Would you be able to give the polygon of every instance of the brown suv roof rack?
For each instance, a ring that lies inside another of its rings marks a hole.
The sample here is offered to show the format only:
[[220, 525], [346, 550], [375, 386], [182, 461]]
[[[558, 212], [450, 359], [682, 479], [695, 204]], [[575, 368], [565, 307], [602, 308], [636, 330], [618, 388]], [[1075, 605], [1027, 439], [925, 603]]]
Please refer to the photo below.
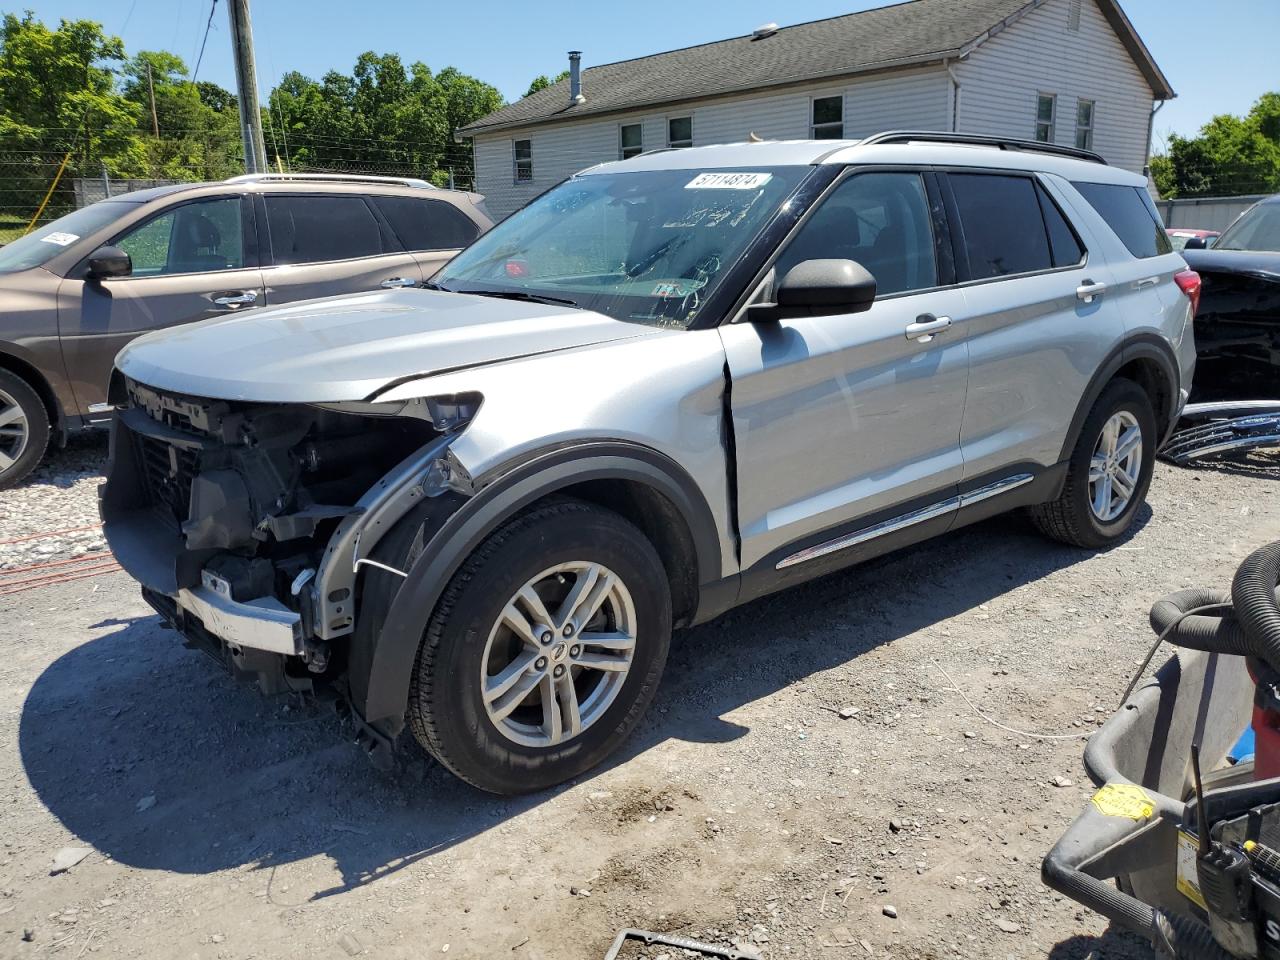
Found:
[[859, 145], [886, 144], [916, 142], [947, 143], [996, 147], [1002, 150], [1016, 150], [1052, 154], [1107, 165], [1107, 161], [1098, 153], [1078, 148], [1043, 142], [965, 133], [930, 131], [890, 131], [875, 134], [861, 140]]

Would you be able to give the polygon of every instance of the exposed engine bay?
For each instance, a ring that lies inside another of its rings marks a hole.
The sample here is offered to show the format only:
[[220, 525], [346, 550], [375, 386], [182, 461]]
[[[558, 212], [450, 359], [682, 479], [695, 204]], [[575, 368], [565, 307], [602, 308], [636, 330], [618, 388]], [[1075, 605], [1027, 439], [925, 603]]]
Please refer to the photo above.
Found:
[[114, 552], [127, 559], [149, 602], [187, 636], [220, 645], [238, 667], [258, 674], [264, 689], [317, 675], [335, 676], [344, 669], [345, 645], [337, 641], [353, 632], [357, 572], [376, 536], [366, 531], [372, 525], [380, 536], [420, 499], [469, 492], [470, 479], [447, 451], [453, 435], [478, 409], [478, 396], [383, 403], [273, 404], [200, 399], [164, 392], [131, 381], [113, 433], [111, 482], [102, 489], [103, 525]]

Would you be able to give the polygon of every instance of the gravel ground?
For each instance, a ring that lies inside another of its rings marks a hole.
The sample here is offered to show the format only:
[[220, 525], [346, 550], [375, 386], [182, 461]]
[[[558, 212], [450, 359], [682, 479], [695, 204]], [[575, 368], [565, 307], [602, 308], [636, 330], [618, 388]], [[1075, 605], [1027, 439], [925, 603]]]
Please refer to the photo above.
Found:
[[[610, 767], [561, 789], [513, 801], [477, 794], [432, 765], [413, 763], [393, 778], [376, 774], [350, 742], [350, 731], [322, 704], [298, 698], [264, 699], [164, 631], [119, 572], [0, 599], [0, 751], [0, 957], [311, 958], [448, 956], [524, 960], [598, 960], [623, 925], [752, 946], [767, 958], [1150, 957], [1150, 951], [1040, 885], [1039, 862], [1091, 793], [1080, 763], [1084, 736], [1111, 712], [1150, 640], [1145, 611], [1159, 594], [1188, 585], [1224, 585], [1246, 552], [1280, 536], [1280, 460], [1259, 457], [1220, 470], [1159, 467], [1148, 510], [1131, 540], [1106, 554], [1090, 554], [1044, 542], [1017, 516], [998, 519], [756, 603], [677, 637], [658, 700], [626, 750]], [[62, 454], [36, 483], [0, 495], [0, 539], [93, 520], [92, 446]], [[988, 714], [1015, 729], [1080, 738], [1046, 741], [1009, 733], [981, 720], [955, 691], [953, 681]], [[66, 872], [49, 874], [62, 847], [83, 847], [88, 856]], [[622, 957], [677, 960], [681, 950], [629, 946]], [[81, 548], [75, 540], [51, 538], [61, 552]]]
[[[0, 570], [57, 560], [63, 560], [107, 549], [98, 527], [97, 486], [102, 481], [107, 442], [106, 431], [85, 433], [73, 437], [65, 449], [54, 451], [19, 488], [0, 492]], [[19, 539], [56, 530], [74, 531], [54, 537]]]

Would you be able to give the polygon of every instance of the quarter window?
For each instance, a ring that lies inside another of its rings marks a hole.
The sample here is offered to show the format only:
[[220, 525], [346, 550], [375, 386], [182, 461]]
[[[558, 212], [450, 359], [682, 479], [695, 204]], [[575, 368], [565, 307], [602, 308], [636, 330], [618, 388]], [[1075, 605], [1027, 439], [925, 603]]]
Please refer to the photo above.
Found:
[[513, 141], [513, 171], [514, 181], [518, 183], [533, 181], [533, 164], [531, 140], [525, 139]]
[[244, 266], [241, 202], [238, 196], [184, 204], [166, 212], [124, 235], [114, 244], [129, 254], [133, 263], [132, 276], [153, 276], [171, 274], [210, 272], [237, 269]]
[[1134, 257], [1149, 258], [1172, 252], [1172, 245], [1153, 202], [1144, 188], [1128, 185], [1073, 182], [1075, 187], [1107, 223]]
[[274, 264], [315, 263], [359, 258], [377, 255], [392, 249], [392, 245], [384, 242], [383, 231], [373, 213], [363, 198], [356, 195], [269, 195], [264, 197]]
[[638, 155], [643, 152], [643, 127], [641, 123], [621, 125], [619, 129], [620, 143], [620, 159], [627, 159]]
[[373, 196], [372, 201], [389, 223], [406, 250], [419, 251], [457, 249], [467, 246], [480, 234], [478, 226], [451, 204], [443, 201], [397, 196]]
[[1056, 95], [1040, 93], [1037, 98], [1037, 106], [1035, 130], [1035, 141], [1050, 143], [1055, 142], [1056, 107]]
[[1092, 150], [1093, 146], [1093, 136], [1095, 105], [1094, 101], [1082, 99], [1078, 101], [1075, 137], [1077, 149]]
[[1036, 185], [1029, 177], [977, 174], [950, 174], [949, 178], [961, 224], [964, 247], [967, 252], [971, 278], [978, 280], [1049, 269], [1054, 263]]
[[812, 101], [811, 139], [841, 139], [844, 135], [843, 108], [844, 104], [843, 95], [815, 98]]
[[668, 118], [668, 146], [677, 148], [692, 147], [693, 143], [693, 124], [692, 117]]
[[939, 285], [930, 209], [924, 184], [918, 173], [864, 173], [845, 179], [808, 219], [777, 260], [775, 276], [779, 279], [800, 262], [812, 259], [849, 259], [858, 262], [876, 278], [878, 296], [929, 288]]
[[1066, 267], [1080, 264], [1084, 260], [1085, 250], [1074, 230], [1057, 205], [1038, 184], [1036, 190], [1044, 218], [1054, 267]]

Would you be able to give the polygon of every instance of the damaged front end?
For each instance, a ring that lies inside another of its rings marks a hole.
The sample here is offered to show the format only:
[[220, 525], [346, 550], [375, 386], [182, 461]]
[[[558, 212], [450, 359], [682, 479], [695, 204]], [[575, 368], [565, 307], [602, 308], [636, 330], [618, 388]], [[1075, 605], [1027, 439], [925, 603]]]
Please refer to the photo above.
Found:
[[309, 404], [226, 401], [183, 396], [129, 381], [113, 427], [110, 472], [99, 497], [105, 536], [122, 567], [140, 582], [146, 600], [191, 642], [219, 653], [237, 669], [255, 675], [265, 693], [310, 686], [315, 679], [333, 680], [346, 674], [356, 615], [358, 575], [364, 564], [387, 568], [368, 557], [375, 542], [417, 504], [433, 500], [446, 515], [471, 494], [470, 478], [448, 449], [479, 407], [478, 394], [383, 403], [366, 401]]

